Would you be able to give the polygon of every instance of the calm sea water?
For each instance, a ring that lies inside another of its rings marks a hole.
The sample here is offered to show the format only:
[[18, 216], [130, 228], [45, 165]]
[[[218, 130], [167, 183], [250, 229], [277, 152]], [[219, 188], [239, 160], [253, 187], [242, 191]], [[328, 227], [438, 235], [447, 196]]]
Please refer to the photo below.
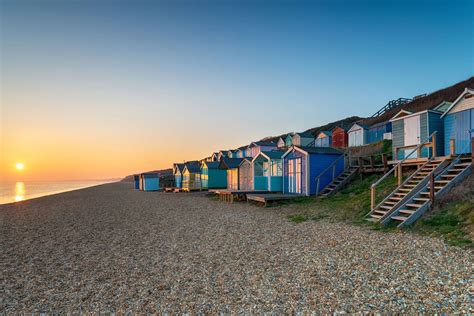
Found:
[[53, 194], [70, 191], [93, 186], [101, 184], [113, 182], [114, 181], [99, 181], [73, 181], [51, 182], [14, 182], [0, 183], [0, 204], [11, 203]]

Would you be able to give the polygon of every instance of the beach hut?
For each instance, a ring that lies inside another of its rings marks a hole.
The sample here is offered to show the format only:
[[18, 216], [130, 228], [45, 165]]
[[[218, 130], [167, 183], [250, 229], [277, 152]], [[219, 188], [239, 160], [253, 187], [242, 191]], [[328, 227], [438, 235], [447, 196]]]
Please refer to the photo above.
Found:
[[140, 183], [141, 181], [140, 189], [143, 191], [158, 191], [159, 189], [159, 173], [155, 172], [147, 172], [149, 173], [144, 173], [140, 174]]
[[263, 191], [265, 190], [273, 192], [282, 192], [283, 176], [283, 161], [282, 157], [286, 151], [274, 150], [276, 151], [263, 151], [258, 154], [252, 161], [253, 165], [253, 170], [254, 174], [253, 181], [254, 187], [253, 185], [254, 190]]
[[219, 161], [218, 154], [219, 153], [213, 153], [211, 157], [211, 161]]
[[334, 163], [336, 167], [335, 176], [339, 176], [344, 170], [344, 162], [343, 153], [336, 149], [329, 147], [300, 147], [292, 146], [283, 156], [283, 192], [287, 194], [312, 195], [316, 194], [316, 177], [321, 176], [319, 184], [319, 192], [332, 181], [333, 171], [320, 174]]
[[280, 148], [286, 148], [285, 138], [286, 136], [284, 137], [279, 137], [277, 143], [277, 147]]
[[227, 189], [232, 191], [239, 190], [239, 168], [240, 164], [244, 158], [228, 158], [224, 157], [220, 162], [219, 165], [219, 169], [221, 169], [226, 170], [227, 180]]
[[197, 161], [189, 161], [191, 162], [186, 162], [182, 173], [182, 189], [185, 190], [189, 191], [196, 190], [200, 190], [201, 188], [201, 177], [200, 170], [201, 172], [200, 163]]
[[173, 172], [174, 180], [174, 184], [176, 188], [182, 188], [182, 174], [184, 167], [184, 163], [175, 163], [173, 166]]
[[133, 176], [134, 180], [134, 188], [138, 190], [139, 188], [140, 190], [140, 175], [136, 174], [138, 175], [135, 175]]
[[256, 156], [259, 152], [264, 151], [276, 150], [277, 148], [277, 144], [273, 142], [267, 141], [256, 141], [258, 142], [253, 142], [249, 145], [249, 149], [250, 149], [249, 153], [250, 154], [245, 157], [250, 157], [252, 158]]
[[471, 153], [473, 148], [469, 145], [474, 134], [474, 89], [466, 88], [452, 104], [448, 108], [441, 117], [444, 119], [444, 127], [445, 143], [444, 147], [445, 155], [451, 154], [450, 144], [453, 139], [454, 143], [454, 153], [457, 154]]
[[[392, 137], [393, 157], [397, 160], [402, 159], [409, 156], [409, 158], [422, 158], [443, 155], [444, 149], [444, 125], [441, 117], [443, 113], [436, 110], [426, 110], [414, 113], [404, 110], [402, 110], [395, 115], [391, 120], [393, 128], [392, 131]], [[436, 138], [436, 149], [434, 154], [430, 148], [422, 148], [419, 157], [417, 152], [412, 153], [414, 147], [424, 141], [428, 141], [428, 137], [435, 131], [437, 131]], [[408, 146], [414, 146], [406, 148]]]
[[307, 146], [313, 142], [314, 142], [315, 139], [312, 133], [308, 132], [304, 132], [300, 133], [294, 133], [292, 136], [292, 143], [291, 145], [302, 147]]
[[288, 148], [292, 146], [293, 146], [293, 139], [294, 133], [289, 133], [285, 138], [285, 147]]
[[331, 147], [332, 139], [332, 132], [328, 131], [321, 131], [317, 136], [315, 142], [315, 147]]
[[367, 144], [367, 126], [363, 125], [359, 123], [354, 123], [348, 132], [348, 139], [349, 147], [353, 147], [362, 146], [366, 144]]
[[215, 161], [211, 162], [203, 162], [201, 165], [201, 189], [221, 189], [227, 187], [227, 177], [226, 170], [219, 169], [219, 162]]
[[392, 122], [390, 121], [383, 121], [385, 122], [381, 122], [368, 126], [367, 131], [367, 144], [373, 143], [381, 141], [385, 139], [391, 139], [392, 127]]
[[253, 166], [251, 158], [246, 157], [248, 158], [243, 158], [240, 164], [239, 165], [238, 172], [239, 186], [239, 190], [245, 191], [249, 191], [253, 190]]
[[347, 129], [341, 126], [337, 126], [339, 127], [335, 127], [332, 131], [332, 147], [337, 148], [343, 148], [348, 147], [348, 136]]

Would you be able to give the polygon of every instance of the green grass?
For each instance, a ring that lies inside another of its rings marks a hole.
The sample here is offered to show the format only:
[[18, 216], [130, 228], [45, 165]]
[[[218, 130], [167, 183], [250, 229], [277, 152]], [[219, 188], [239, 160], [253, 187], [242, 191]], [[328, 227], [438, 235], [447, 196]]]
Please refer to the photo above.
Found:
[[[348, 186], [331, 197], [323, 199], [307, 198], [292, 204], [297, 212], [287, 218], [294, 223], [299, 223], [311, 220], [318, 220], [323, 219], [331, 221], [339, 221], [347, 222], [358, 225], [365, 225], [380, 231], [388, 232], [397, 230], [396, 223], [392, 223], [383, 227], [378, 224], [371, 223], [364, 220], [365, 216], [370, 210], [370, 185], [379, 179], [380, 175], [371, 175], [369, 176], [360, 176], [351, 182]], [[471, 200], [462, 198], [455, 201], [446, 203], [446, 205], [432, 213], [431, 216], [423, 218], [407, 230], [416, 233], [430, 235], [444, 238], [448, 244], [459, 246], [473, 246], [473, 243], [467, 232], [474, 224], [474, 207]], [[397, 179], [393, 177], [388, 177], [376, 189], [377, 202], [381, 202], [383, 198], [391, 192], [397, 185]]]

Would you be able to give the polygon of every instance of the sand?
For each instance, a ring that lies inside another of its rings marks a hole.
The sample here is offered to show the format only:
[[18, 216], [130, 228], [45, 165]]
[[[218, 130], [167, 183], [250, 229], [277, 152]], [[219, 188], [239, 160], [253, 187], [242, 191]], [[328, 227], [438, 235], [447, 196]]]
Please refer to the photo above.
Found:
[[384, 233], [340, 223], [316, 222], [292, 223], [286, 219], [286, 207], [261, 208], [243, 203], [227, 204], [207, 198], [202, 193], [178, 194], [134, 191], [129, 183], [116, 183], [60, 194], [0, 207], [0, 266], [1, 270], [0, 313], [45, 311], [60, 312], [86, 311], [133, 312], [228, 312], [243, 313], [266, 312], [408, 312], [468, 312], [470, 305], [469, 287], [472, 281], [472, 251], [446, 246], [441, 240], [404, 233]]

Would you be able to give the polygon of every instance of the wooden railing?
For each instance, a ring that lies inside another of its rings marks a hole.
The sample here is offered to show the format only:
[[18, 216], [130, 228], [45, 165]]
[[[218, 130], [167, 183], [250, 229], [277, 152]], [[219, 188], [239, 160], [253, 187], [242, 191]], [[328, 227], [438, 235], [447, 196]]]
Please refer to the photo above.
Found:
[[316, 177], [316, 196], [319, 196], [320, 178], [324, 175], [330, 170], [332, 170], [332, 179], [330, 183], [333, 182], [336, 177], [336, 170], [337, 164], [340, 160], [345, 158], [345, 155], [342, 155], [339, 157], [334, 161]]
[[395, 159], [398, 160], [398, 158], [400, 150], [404, 150], [417, 149], [413, 151], [406, 157], [410, 157], [413, 153], [417, 152], [417, 156], [419, 159], [422, 155], [422, 149], [425, 148], [431, 148], [432, 152], [432, 156], [436, 157], [437, 156], [436, 145], [437, 145], [436, 138], [436, 130], [432, 135], [431, 141], [425, 142], [421, 144], [415, 145], [411, 145], [395, 147]]
[[382, 153], [380, 154], [376, 154], [365, 156], [358, 156], [349, 158], [349, 165], [352, 167], [358, 167], [361, 172], [377, 172], [382, 171], [386, 172], [389, 168], [388, 161], [391, 154]]
[[435, 131], [425, 140], [427, 141], [422, 142], [415, 147], [412, 152], [403, 159], [398, 162], [390, 171], [386, 173], [377, 181], [371, 185], [371, 210], [375, 209], [376, 203], [376, 187], [384, 180], [393, 173], [397, 178], [399, 187], [402, 183], [402, 164], [414, 153], [419, 151], [419, 149], [429, 143], [433, 143], [432, 139], [436, 136], [437, 131]]

